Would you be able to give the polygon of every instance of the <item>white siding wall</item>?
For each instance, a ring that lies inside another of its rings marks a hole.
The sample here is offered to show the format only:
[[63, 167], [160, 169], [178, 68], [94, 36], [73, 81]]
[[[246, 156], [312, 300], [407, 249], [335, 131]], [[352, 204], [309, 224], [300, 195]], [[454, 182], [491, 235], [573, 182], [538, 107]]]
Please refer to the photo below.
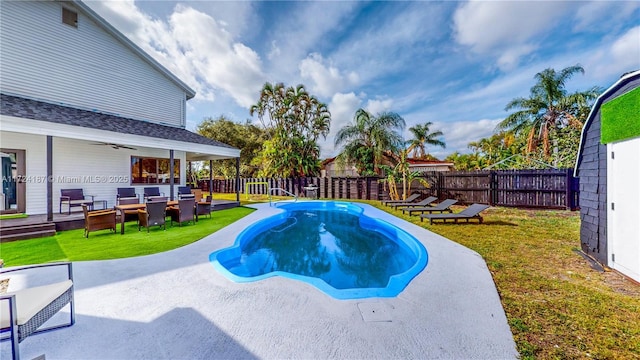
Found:
[[[83, 188], [85, 194], [94, 195], [96, 200], [107, 200], [107, 207], [114, 207], [118, 187], [134, 187], [142, 199], [143, 187], [148, 186], [159, 186], [161, 191], [168, 197], [170, 192], [169, 185], [152, 184], [142, 185], [130, 185], [130, 166], [131, 156], [139, 156], [163, 158], [169, 158], [169, 151], [154, 149], [139, 149], [135, 150], [123, 149], [114, 149], [108, 146], [100, 145], [92, 145], [92, 142], [54, 137], [53, 150], [54, 177], [57, 181], [53, 185], [54, 203], [54, 212], [58, 211], [58, 201], [61, 188]], [[180, 159], [180, 184], [185, 184], [186, 174], [186, 154], [182, 152], [174, 152], [174, 159]], [[84, 182], [78, 183], [83, 178]], [[177, 186], [174, 191], [177, 193]]]
[[[144, 186], [157, 186], [153, 184], [147, 185], [130, 185], [130, 156], [142, 156], [164, 158], [169, 158], [169, 152], [165, 150], [151, 149], [143, 149], [133, 150], [123, 149], [115, 150], [110, 147], [101, 145], [94, 145], [90, 142], [61, 138], [54, 138], [53, 143], [53, 210], [56, 214], [59, 209], [60, 189], [82, 188], [85, 194], [94, 195], [96, 200], [107, 200], [107, 207], [115, 207], [115, 200], [118, 187], [135, 187], [138, 194], [142, 195]], [[26, 175], [27, 180], [26, 189], [26, 214], [46, 214], [46, 136], [22, 134], [2, 131], [0, 135], [0, 142], [3, 148], [20, 149], [25, 149]], [[186, 184], [186, 153], [177, 151], [173, 153], [175, 159], [180, 159], [180, 184]], [[170, 191], [169, 185], [158, 185], [167, 197]]]
[[0, 88], [2, 92], [104, 112], [132, 118], [184, 127], [186, 95], [184, 91], [88, 18], [78, 11], [78, 28], [62, 24], [62, 4], [54, 1], [2, 1], [0, 15], [0, 41], [2, 48], [0, 55]]

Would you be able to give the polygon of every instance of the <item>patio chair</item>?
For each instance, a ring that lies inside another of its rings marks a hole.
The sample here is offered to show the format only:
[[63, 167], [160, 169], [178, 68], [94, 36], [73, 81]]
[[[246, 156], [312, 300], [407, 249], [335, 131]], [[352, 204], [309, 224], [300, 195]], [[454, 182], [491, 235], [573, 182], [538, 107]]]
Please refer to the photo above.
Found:
[[178, 205], [176, 208], [175, 206], [169, 209], [169, 214], [171, 218], [171, 227], [174, 221], [178, 222], [179, 226], [181, 226], [183, 222], [194, 221], [195, 219], [195, 201], [192, 197], [187, 199], [182, 199], [178, 200]]
[[178, 187], [178, 199], [193, 198], [195, 198], [195, 196], [196, 195], [192, 194], [191, 189], [189, 186], [182, 186]]
[[453, 199], [445, 199], [445, 200], [433, 206], [418, 207], [408, 208], [402, 208], [403, 213], [408, 212], [411, 216], [414, 212], [418, 212], [422, 214], [426, 212], [430, 213], [437, 212], [444, 213], [442, 212], [447, 212], [451, 213], [453, 211], [449, 208], [453, 205], [457, 203], [457, 200]]
[[[72, 264], [68, 262], [54, 263], [0, 269], [0, 275], [19, 271], [25, 274], [34, 272], [30, 270], [50, 267], [67, 266], [67, 279], [50, 284], [23, 289], [0, 295], [0, 333], [9, 333], [2, 337], [2, 341], [11, 340], [12, 359], [19, 360], [19, 344], [30, 335], [61, 328], [72, 326], [75, 322], [74, 294], [72, 268]], [[53, 325], [42, 328], [40, 327], [68, 304], [70, 305], [70, 318], [68, 323]]]
[[417, 193], [413, 193], [404, 200], [385, 200], [381, 201], [383, 205], [390, 206], [392, 206], [396, 204], [401, 204], [399, 205], [411, 203], [415, 201], [419, 198], [420, 198], [421, 194]]
[[161, 197], [165, 194], [160, 192], [159, 187], [144, 187], [143, 192], [143, 198], [144, 202], [148, 201], [149, 196], [150, 197]]
[[191, 192], [194, 196], [195, 201], [197, 202], [201, 202], [203, 198], [202, 194], [202, 190], [200, 189], [191, 189]]
[[210, 219], [211, 217], [211, 211], [212, 199], [211, 195], [208, 195], [205, 201], [200, 201], [196, 203], [196, 221], [198, 221], [198, 217], [201, 215], [208, 215]]
[[149, 233], [149, 227], [156, 225], [162, 227], [166, 230], [166, 213], [167, 201], [147, 201], [145, 209], [138, 209], [138, 228], [140, 232], [141, 227], [145, 227]]
[[94, 195], [86, 195], [83, 193], [83, 189], [61, 189], [61, 194], [59, 206], [59, 213], [62, 214], [62, 205], [67, 203], [69, 216], [71, 212], [71, 207], [78, 207], [84, 204], [88, 205], [92, 210], [94, 201]]
[[400, 209], [415, 207], [424, 207], [431, 206], [429, 205], [438, 199], [438, 198], [434, 196], [430, 196], [418, 202], [409, 204], [397, 204], [391, 205], [396, 209], [397, 209], [402, 206], [404, 206], [405, 207]]
[[87, 205], [83, 204], [82, 206], [84, 215], [84, 237], [88, 238], [91, 231], [110, 229], [115, 233], [116, 231], [116, 210], [101, 210], [89, 211]]
[[[135, 210], [125, 210], [123, 215], [121, 212], [121, 216], [125, 216], [125, 222], [128, 221], [138, 220], [138, 213], [137, 209], [133, 209]], [[126, 197], [128, 198], [123, 198], [119, 199], [119, 201], [118, 205], [139, 204], [139, 200], [136, 196], [135, 198], [130, 197]]]
[[[117, 205], [121, 204], [120, 200], [125, 199], [135, 199], [137, 204], [139, 199], [139, 198], [137, 194], [136, 193], [135, 188], [131, 187], [127, 187], [129, 188], [117, 188], [117, 194], [116, 203]], [[131, 202], [127, 202], [128, 204], [133, 203]]]
[[432, 225], [434, 220], [441, 220], [446, 223], [447, 220], [451, 219], [456, 223], [460, 220], [464, 220], [468, 222], [473, 219], [477, 219], [481, 223], [483, 222], [483, 218], [478, 214], [491, 206], [483, 204], [472, 204], [463, 210], [459, 213], [443, 214], [421, 214], [421, 223], [423, 219], [429, 219]]

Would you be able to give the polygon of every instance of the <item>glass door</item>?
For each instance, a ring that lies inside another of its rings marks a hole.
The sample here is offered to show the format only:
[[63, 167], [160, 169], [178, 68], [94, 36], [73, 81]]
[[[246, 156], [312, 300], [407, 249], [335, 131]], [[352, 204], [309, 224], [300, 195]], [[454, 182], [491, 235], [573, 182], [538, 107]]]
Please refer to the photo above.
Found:
[[0, 213], [21, 213], [25, 211], [25, 162], [25, 150], [4, 149], [0, 149], [0, 166], [2, 170], [2, 188], [0, 194]]

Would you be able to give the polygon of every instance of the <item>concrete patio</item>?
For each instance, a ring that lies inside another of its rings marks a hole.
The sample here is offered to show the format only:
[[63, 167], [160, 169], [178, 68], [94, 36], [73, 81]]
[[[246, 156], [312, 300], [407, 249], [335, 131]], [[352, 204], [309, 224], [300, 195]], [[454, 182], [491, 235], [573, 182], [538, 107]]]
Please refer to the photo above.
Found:
[[[75, 262], [74, 267], [76, 324], [72, 327], [29, 337], [20, 344], [22, 359], [31, 359], [44, 354], [48, 359], [221, 359], [274, 358], [313, 359], [329, 358], [360, 359], [401, 359], [424, 358], [467, 359], [494, 359], [517, 358], [518, 354], [494, 283], [483, 259], [476, 253], [444, 238], [368, 205], [364, 205], [367, 216], [376, 216], [408, 231], [424, 244], [429, 254], [429, 264], [398, 297], [349, 300], [336, 300], [304, 282], [276, 277], [257, 282], [238, 284], [229, 280], [215, 270], [209, 261], [209, 253], [232, 244], [239, 232], [251, 223], [282, 210], [264, 204], [256, 204], [257, 211], [196, 243], [168, 252], [142, 257], [103, 261]], [[19, 278], [10, 286], [37, 285], [32, 278]], [[10, 358], [9, 342], [2, 342], [0, 358]], [[50, 273], [45, 278], [61, 275]]]

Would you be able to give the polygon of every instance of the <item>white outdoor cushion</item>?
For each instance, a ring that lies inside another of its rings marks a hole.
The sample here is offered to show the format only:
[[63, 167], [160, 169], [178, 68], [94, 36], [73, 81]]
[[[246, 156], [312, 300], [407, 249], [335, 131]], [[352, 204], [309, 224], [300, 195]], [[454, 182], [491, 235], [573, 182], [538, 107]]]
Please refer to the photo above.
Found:
[[[9, 295], [16, 294], [17, 325], [23, 325], [39, 312], [70, 288], [73, 284], [71, 280], [61, 282], [48, 285], [30, 288], [8, 293], [3, 295]], [[3, 300], [0, 305], [0, 328], [4, 329], [10, 327], [10, 317], [9, 300]]]

